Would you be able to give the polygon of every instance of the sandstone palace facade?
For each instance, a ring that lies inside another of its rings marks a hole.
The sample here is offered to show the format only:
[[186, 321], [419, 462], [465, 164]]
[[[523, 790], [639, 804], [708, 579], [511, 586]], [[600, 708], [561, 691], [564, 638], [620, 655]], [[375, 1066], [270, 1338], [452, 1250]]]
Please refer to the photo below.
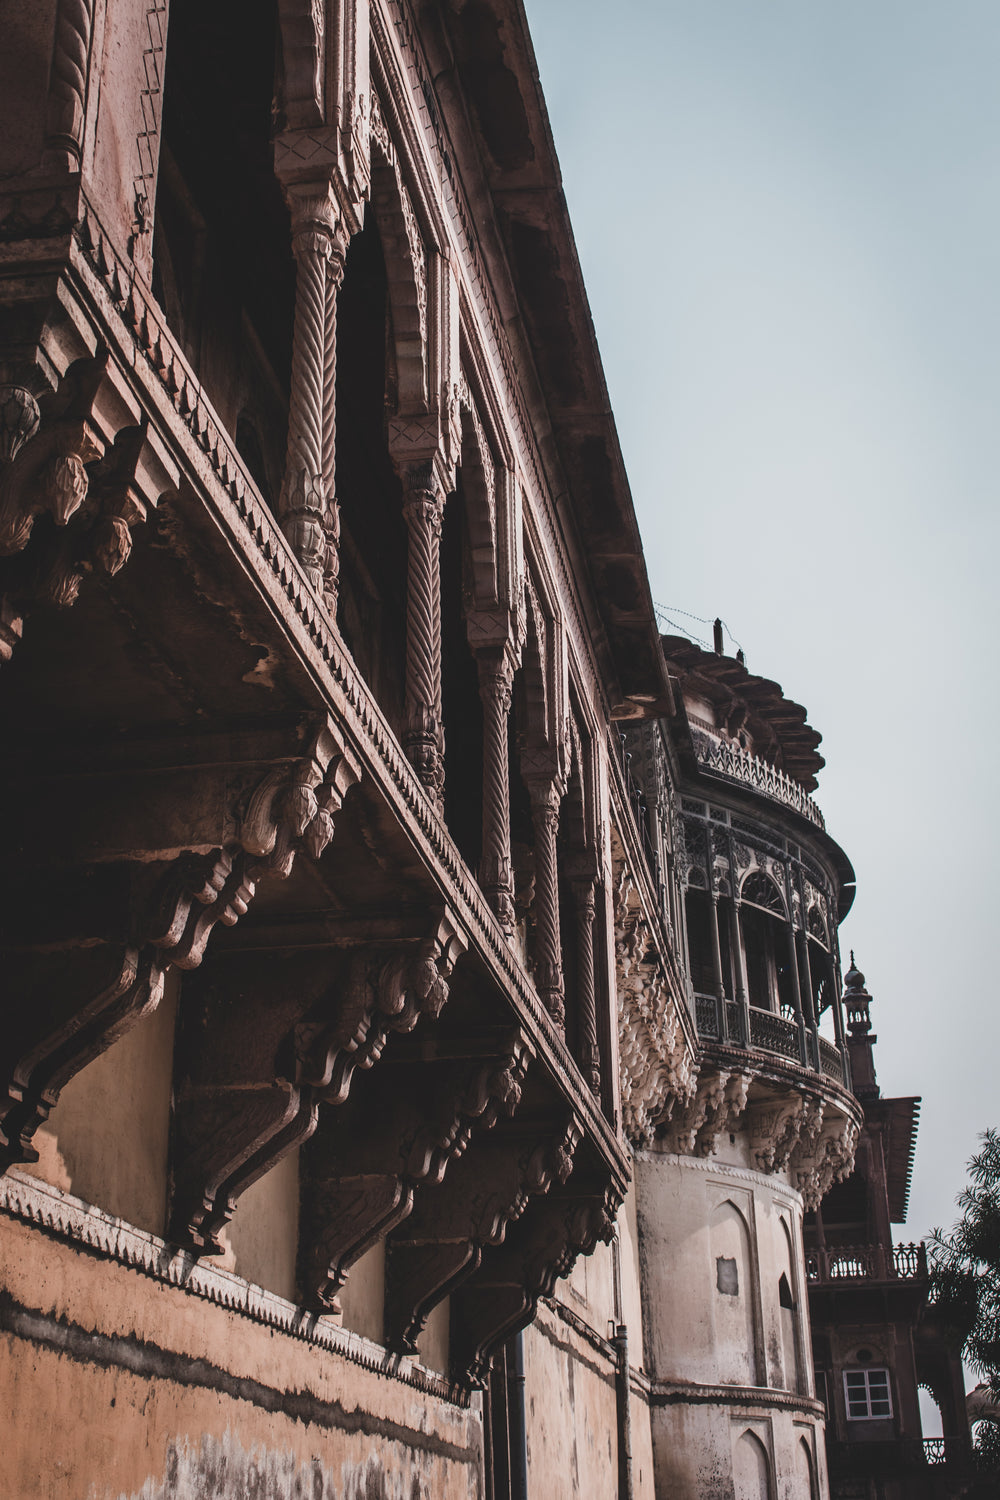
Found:
[[[737, 660], [659, 634], [522, 6], [506, 0], [0, 0], [0, 616], [4, 861], [0, 1054], [0, 1491], [11, 1500], [458, 1500], [826, 1498], [825, 1418], [861, 1430], [832, 1376], [823, 1406], [814, 1381], [804, 1218], [851, 1169], [866, 1110], [852, 1090], [836, 929], [854, 894], [852, 870], [810, 797], [821, 762], [803, 710]], [[882, 1383], [864, 1378], [886, 1438]]]

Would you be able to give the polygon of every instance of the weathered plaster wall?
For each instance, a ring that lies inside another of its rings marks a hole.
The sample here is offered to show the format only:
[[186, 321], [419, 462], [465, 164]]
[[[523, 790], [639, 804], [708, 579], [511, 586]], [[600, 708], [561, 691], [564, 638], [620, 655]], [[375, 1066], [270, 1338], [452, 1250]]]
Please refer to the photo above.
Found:
[[646, 1363], [643, 1325], [641, 1280], [635, 1184], [632, 1181], [618, 1217], [618, 1232], [620, 1251], [621, 1300], [621, 1316], [628, 1329], [628, 1334], [631, 1364], [636, 1368], [644, 1368]]
[[[647, 1151], [637, 1158], [636, 1186], [648, 1370], [652, 1380], [652, 1425], [657, 1494], [676, 1500], [730, 1500], [767, 1494], [768, 1500], [802, 1500], [803, 1437], [819, 1476], [823, 1474], [821, 1410], [814, 1401], [801, 1230], [802, 1200], [781, 1174], [768, 1175], [748, 1167], [746, 1142], [738, 1134], [709, 1159]], [[770, 1471], [770, 1492], [752, 1488], [761, 1465]], [[782, 1307], [781, 1276], [786, 1280], [793, 1307]], [[817, 1477], [818, 1495], [826, 1495], [825, 1480]]]
[[291, 1300], [296, 1299], [296, 1263], [298, 1236], [299, 1191], [298, 1150], [284, 1158], [241, 1196], [232, 1220], [224, 1232], [228, 1248], [223, 1256], [208, 1258], [210, 1263], [222, 1265], [250, 1281]]
[[[432, 1390], [423, 1390], [109, 1259], [92, 1255], [8, 1217], [0, 1215], [0, 1337], [0, 1409], [3, 1415], [4, 1494], [19, 1500], [217, 1500], [422, 1500], [465, 1500], [480, 1493], [481, 1429], [478, 1412], [459, 1407]], [[86, 1420], [66, 1424], [66, 1413], [86, 1413]]]
[[377, 1343], [383, 1340], [384, 1313], [385, 1241], [379, 1241], [353, 1264], [346, 1284], [339, 1294], [343, 1326]]
[[614, 1363], [598, 1354], [579, 1334], [544, 1306], [535, 1323], [524, 1334], [526, 1378], [525, 1392], [529, 1494], [563, 1500], [602, 1500], [618, 1494], [617, 1419]]
[[530, 1494], [548, 1497], [607, 1497], [619, 1495], [620, 1400], [617, 1351], [610, 1341], [616, 1324], [623, 1321], [627, 1329], [632, 1377], [629, 1400], [632, 1493], [635, 1500], [654, 1500], [652, 1431], [643, 1368], [643, 1351], [635, 1197], [631, 1189], [618, 1217], [620, 1285], [616, 1295], [615, 1253], [610, 1245], [600, 1244], [591, 1256], [578, 1261], [569, 1277], [557, 1283], [552, 1299], [542, 1303], [535, 1323], [524, 1333], [525, 1389]]
[[812, 1477], [815, 1496], [828, 1495], [822, 1425], [814, 1415], [780, 1404], [765, 1410], [757, 1402], [733, 1400], [723, 1408], [681, 1402], [653, 1407], [653, 1435], [657, 1496], [677, 1500], [813, 1500], [808, 1484]]
[[[753, 1171], [736, 1162], [646, 1152], [636, 1160], [642, 1266], [646, 1295], [646, 1334], [650, 1368], [661, 1379], [705, 1383], [757, 1384], [811, 1396], [811, 1362], [803, 1357], [808, 1330], [802, 1264], [801, 1199], [782, 1178]], [[794, 1337], [800, 1356], [793, 1360], [788, 1322], [778, 1301], [781, 1273], [788, 1277], [795, 1306]], [[790, 1266], [789, 1243], [793, 1246], [794, 1262]]]
[[64, 1089], [45, 1126], [35, 1134], [40, 1161], [25, 1170], [149, 1232], [162, 1235], [165, 1227], [174, 1034], [180, 976], [170, 971], [160, 1006], [123, 1036], [114, 1046], [84, 1069]]

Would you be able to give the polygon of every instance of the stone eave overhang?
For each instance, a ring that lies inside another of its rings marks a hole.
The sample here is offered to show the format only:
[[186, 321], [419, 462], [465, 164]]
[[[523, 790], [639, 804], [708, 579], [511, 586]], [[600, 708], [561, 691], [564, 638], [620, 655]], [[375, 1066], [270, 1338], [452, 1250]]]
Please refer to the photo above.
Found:
[[519, 363], [534, 375], [533, 417], [564, 540], [578, 575], [589, 578], [596, 612], [591, 632], [613, 718], [652, 717], [672, 705], [641, 541], [585, 289], [524, 7], [520, 0], [477, 0], [470, 5], [441, 7], [439, 14], [493, 208], [501, 244], [498, 248], [484, 225], [483, 246], [495, 278], [508, 280], [516, 309], [506, 328]]
[[[750, 673], [744, 663], [727, 655], [706, 650], [683, 636], [662, 636], [661, 644], [671, 678], [682, 688], [690, 682], [712, 701], [745, 706], [749, 722], [755, 719], [766, 725], [773, 734], [776, 755], [764, 755], [811, 794], [816, 789], [818, 772], [826, 763], [818, 751], [822, 736], [807, 723], [807, 709], [786, 697], [779, 683]], [[681, 703], [677, 710], [686, 720]]]
[[888, 1202], [891, 1222], [899, 1225], [906, 1222], [921, 1104], [920, 1096], [913, 1096], [865, 1101], [866, 1120], [878, 1120], [884, 1127], [888, 1136], [886, 1152]]

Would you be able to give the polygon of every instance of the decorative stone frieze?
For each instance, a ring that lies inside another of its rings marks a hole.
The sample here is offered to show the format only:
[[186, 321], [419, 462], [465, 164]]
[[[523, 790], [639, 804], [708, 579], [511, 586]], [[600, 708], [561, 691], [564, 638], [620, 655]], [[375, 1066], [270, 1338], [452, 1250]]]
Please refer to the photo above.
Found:
[[626, 1134], [635, 1148], [649, 1143], [658, 1124], [691, 1101], [696, 1087], [695, 1057], [680, 1017], [681, 1001], [668, 981], [651, 930], [640, 909], [638, 894], [623, 863], [615, 885], [615, 939], [622, 1110]]
[[708, 1051], [702, 1053], [694, 1096], [685, 1104], [675, 1105], [659, 1132], [668, 1151], [707, 1158], [715, 1153], [725, 1133], [745, 1132], [753, 1166], [767, 1175], [786, 1174], [802, 1194], [807, 1208], [815, 1208], [829, 1188], [852, 1171], [859, 1126], [857, 1109], [839, 1089], [835, 1096], [800, 1087], [791, 1077], [783, 1084], [748, 1067], [721, 1066]]

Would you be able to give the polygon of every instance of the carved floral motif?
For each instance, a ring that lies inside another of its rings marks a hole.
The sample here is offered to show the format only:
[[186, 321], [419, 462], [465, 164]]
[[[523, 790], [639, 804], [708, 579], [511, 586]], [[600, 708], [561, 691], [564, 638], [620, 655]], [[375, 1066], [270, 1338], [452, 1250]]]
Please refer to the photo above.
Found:
[[642, 1147], [651, 1141], [657, 1124], [691, 1099], [697, 1082], [694, 1057], [678, 1012], [683, 1000], [672, 990], [657, 955], [652, 933], [644, 918], [626, 866], [622, 864], [615, 885], [615, 937], [622, 1106], [625, 1131], [633, 1146]]

